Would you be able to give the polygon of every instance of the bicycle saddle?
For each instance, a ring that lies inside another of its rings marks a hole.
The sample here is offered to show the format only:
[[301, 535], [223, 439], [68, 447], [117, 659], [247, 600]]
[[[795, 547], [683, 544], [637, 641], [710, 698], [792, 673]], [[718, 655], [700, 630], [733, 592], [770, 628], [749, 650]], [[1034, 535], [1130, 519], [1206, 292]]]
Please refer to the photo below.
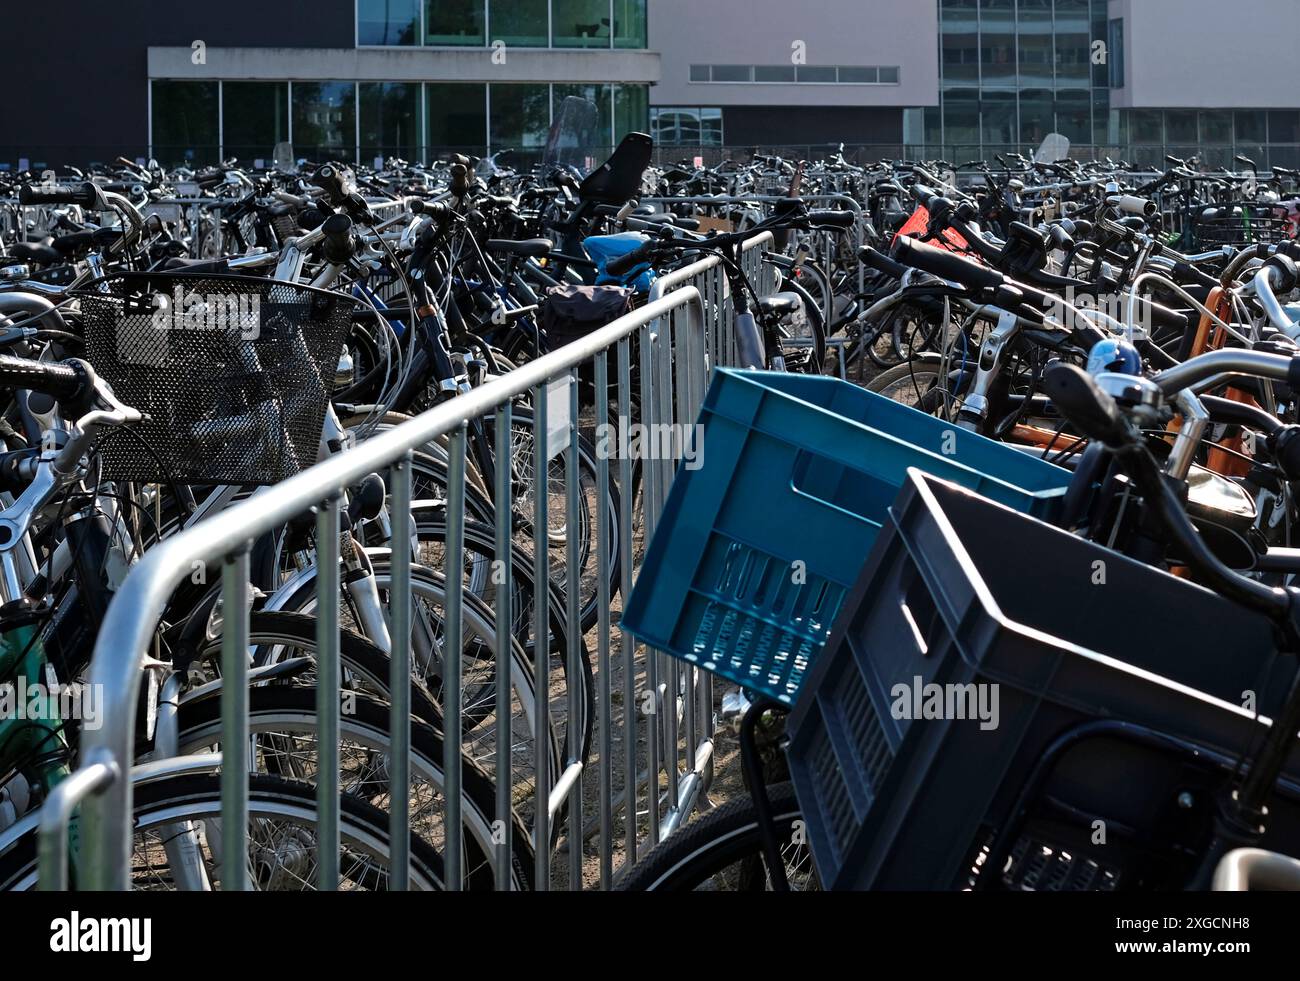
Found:
[[792, 315], [802, 310], [802, 298], [795, 292], [782, 292], [767, 297], [759, 298], [758, 305], [760, 311], [766, 315], [782, 317]]

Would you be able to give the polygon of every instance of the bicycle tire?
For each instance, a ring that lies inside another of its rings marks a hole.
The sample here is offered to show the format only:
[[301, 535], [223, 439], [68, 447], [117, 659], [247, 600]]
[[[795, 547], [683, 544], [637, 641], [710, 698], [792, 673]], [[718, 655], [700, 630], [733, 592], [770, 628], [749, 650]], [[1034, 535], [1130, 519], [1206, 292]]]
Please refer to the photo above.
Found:
[[[762, 845], [757, 814], [752, 798], [747, 796], [726, 803], [685, 825], [650, 851], [625, 873], [615, 887], [617, 891], [632, 892], [653, 891], [676, 892], [693, 890], [731, 866], [740, 865], [737, 883], [740, 891], [760, 891], [766, 884], [765, 867], [761, 859]], [[783, 782], [767, 787], [767, 794], [778, 839], [783, 844], [792, 844], [802, 815], [791, 783]]]
[[[469, 872], [465, 880], [466, 888], [492, 889], [494, 882], [490, 860], [495, 810], [495, 790], [492, 778], [462, 753], [461, 765], [463, 822], [467, 829], [462, 853]], [[248, 712], [250, 733], [254, 735], [276, 732], [276, 725], [302, 732], [316, 719], [316, 688], [271, 685], [255, 687], [249, 690]], [[178, 747], [182, 755], [205, 751], [221, 742], [221, 699], [210, 697], [181, 704], [178, 714]], [[388, 707], [366, 697], [353, 698], [339, 720], [340, 739], [381, 746], [391, 744]], [[424, 775], [440, 793], [446, 785], [443, 773], [444, 747], [442, 733], [413, 720], [410, 733], [413, 775]], [[512, 880], [521, 891], [532, 890], [534, 858], [527, 829], [515, 816], [510, 840]], [[357, 791], [344, 787], [344, 794], [359, 798]]]
[[[219, 818], [221, 807], [220, 777], [214, 774], [186, 774], [138, 784], [133, 790], [132, 822], [137, 834], [155, 822], [161, 826], [181, 821]], [[314, 787], [256, 774], [249, 779], [249, 819], [265, 815], [278, 821], [294, 817], [308, 827], [318, 822]], [[346, 853], [349, 841], [375, 852], [391, 854], [387, 814], [371, 805], [344, 795], [340, 799], [339, 832]], [[0, 891], [34, 889], [37, 877], [36, 834], [25, 835], [0, 858]], [[440, 890], [445, 882], [441, 857], [424, 841], [413, 834], [410, 843], [412, 889]], [[368, 878], [355, 884], [383, 887], [383, 879]], [[341, 871], [356, 868], [351, 862], [340, 860]]]

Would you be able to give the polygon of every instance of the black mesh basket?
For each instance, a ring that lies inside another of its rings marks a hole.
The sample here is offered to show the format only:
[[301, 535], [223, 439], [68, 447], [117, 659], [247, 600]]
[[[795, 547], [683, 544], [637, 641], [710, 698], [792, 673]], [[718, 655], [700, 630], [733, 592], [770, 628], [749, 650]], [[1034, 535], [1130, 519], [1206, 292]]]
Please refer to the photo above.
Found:
[[120, 400], [146, 414], [146, 420], [132, 427], [138, 438], [120, 431], [107, 431], [98, 442], [103, 480], [252, 485], [276, 483], [316, 463], [329, 388], [351, 317], [353, 301], [347, 295], [249, 276], [169, 273], [119, 273], [81, 296], [88, 360]]
[[1290, 227], [1286, 207], [1250, 202], [1195, 206], [1190, 215], [1192, 246], [1196, 251], [1206, 251], [1222, 246], [1239, 248], [1258, 243], [1276, 243], [1290, 238]]

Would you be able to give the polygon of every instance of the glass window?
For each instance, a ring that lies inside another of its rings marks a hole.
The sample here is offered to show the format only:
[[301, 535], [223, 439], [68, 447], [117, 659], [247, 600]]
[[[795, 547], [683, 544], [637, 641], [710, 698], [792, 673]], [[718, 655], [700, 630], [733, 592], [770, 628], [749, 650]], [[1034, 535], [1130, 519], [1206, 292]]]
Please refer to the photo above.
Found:
[[977, 89], [971, 88], [952, 88], [944, 93], [943, 111], [944, 115], [944, 144], [970, 144], [979, 146], [979, 102]]
[[710, 65], [690, 65], [690, 81], [695, 82], [707, 82], [711, 81]]
[[1110, 109], [1110, 94], [1108, 89], [1100, 88], [1092, 91], [1093, 107], [1093, 143], [1097, 145], [1107, 145], [1114, 146], [1121, 142], [1118, 132], [1118, 113], [1112, 113]]
[[1018, 10], [1019, 52], [1019, 77], [1021, 86], [1051, 88], [1054, 84], [1054, 71], [1055, 59], [1053, 41], [1052, 0], [1020, 0]]
[[486, 44], [484, 19], [485, 7], [483, 0], [426, 0], [425, 15], [425, 43], [434, 46], [482, 46]]
[[540, 148], [545, 146], [550, 126], [550, 97], [549, 86], [544, 84], [492, 84], [490, 91], [490, 145], [494, 152], [507, 148]]
[[1055, 0], [1055, 61], [1058, 86], [1070, 88], [1088, 87], [1091, 75], [1090, 24], [1088, 0]]
[[630, 132], [646, 132], [649, 107], [648, 85], [616, 85], [614, 87], [614, 119], [615, 131], [614, 136], [616, 143]]
[[419, 44], [419, 0], [357, 0], [357, 44], [362, 45], [383, 45], [390, 46]]
[[838, 79], [841, 84], [879, 83], [880, 79], [880, 69], [875, 67], [839, 66], [838, 71]]
[[[942, 125], [942, 107], [925, 107], [924, 112], [924, 139], [927, 149], [921, 156], [928, 159], [934, 155], [930, 152], [929, 147], [939, 147], [943, 140]], [[942, 156], [942, 152], [937, 155]]]
[[1043, 89], [1025, 89], [1020, 94], [1020, 142], [1037, 147], [1046, 136], [1056, 130], [1054, 96], [1051, 91]]
[[1016, 93], [1012, 91], [983, 91], [981, 103], [981, 125], [982, 141], [986, 148], [1001, 147], [1017, 143], [1017, 106]]
[[1296, 143], [1300, 141], [1300, 115], [1293, 111], [1270, 111], [1268, 115], [1268, 141], [1273, 144], [1284, 143]]
[[1196, 111], [1167, 111], [1166, 116], [1166, 142], [1170, 144], [1179, 144], [1190, 146], [1197, 144], [1199, 138], [1197, 115]]
[[1233, 143], [1233, 114], [1229, 111], [1206, 111], [1200, 113], [1200, 138], [1202, 143], [1210, 144], [1227, 145]]
[[[1109, 13], [1107, 0], [1093, 0], [1091, 20], [1091, 35], [1093, 46], [1100, 42], [1105, 43], [1109, 50], [1108, 12]], [[1092, 67], [1092, 84], [1094, 88], [1107, 87], [1109, 83], [1109, 58], [1098, 63], [1094, 60]]]
[[552, 0], [552, 42], [555, 47], [597, 47], [609, 48], [611, 39], [610, 22], [610, 6], [608, 0]]
[[419, 83], [360, 83], [360, 127], [361, 143], [360, 160], [368, 164], [378, 157], [396, 156], [409, 161], [417, 158], [420, 152], [419, 115]]
[[351, 82], [294, 82], [292, 91], [293, 99], [293, 125], [295, 153], [313, 160], [334, 159], [354, 160], [356, 151], [355, 85]]
[[796, 70], [797, 81], [803, 83], [835, 83], [837, 79], [837, 73], [835, 67], [811, 66], [798, 66]]
[[1261, 111], [1239, 111], [1235, 114], [1235, 138], [1237, 142], [1262, 144], [1267, 142], [1267, 118], [1265, 113]]
[[643, 49], [647, 47], [647, 21], [646, 0], [614, 0], [614, 46], [620, 48]]
[[1091, 142], [1093, 135], [1091, 117], [1091, 93], [1088, 88], [1059, 90], [1057, 94], [1056, 105], [1056, 131], [1070, 140], [1072, 144], [1086, 144]]
[[941, 77], [946, 81], [977, 81], [979, 77], [978, 36], [978, 13], [977, 0], [943, 0], [941, 8]]
[[651, 109], [651, 134], [657, 146], [692, 146], [699, 145], [700, 135], [700, 123], [698, 111], [693, 109], [660, 107]]
[[663, 146], [675, 146], [690, 147], [722, 145], [722, 116], [720, 108], [655, 108], [650, 110], [652, 133], [656, 143]]
[[883, 84], [899, 84], [900, 78], [900, 68], [896, 66], [890, 67], [881, 67], [879, 70], [879, 81]]
[[1017, 69], [1014, 0], [981, 0], [980, 11], [980, 56], [982, 79], [985, 84], [1015, 84]]
[[236, 81], [222, 83], [223, 117], [223, 145], [225, 155], [237, 157], [241, 162], [250, 163], [257, 159], [270, 159], [276, 144], [288, 140], [288, 85], [283, 82], [265, 82]]
[[765, 83], [783, 83], [794, 82], [796, 78], [794, 65], [786, 66], [754, 66], [754, 81]]
[[428, 149], [427, 158], [433, 158], [447, 151], [480, 155], [487, 146], [487, 114], [486, 109], [487, 85], [479, 83], [428, 83], [426, 87], [427, 123], [425, 139]]
[[744, 65], [713, 65], [712, 70], [712, 80], [716, 82], [747, 82], [751, 81], [752, 66]]
[[1128, 114], [1129, 124], [1129, 135], [1132, 142], [1136, 144], [1161, 144], [1165, 143], [1164, 134], [1164, 121], [1163, 114], [1159, 111], [1141, 110], [1133, 110]]
[[545, 47], [549, 45], [548, 28], [548, 0], [489, 0], [489, 27], [492, 36], [490, 40], [503, 42], [508, 46]]
[[1108, 75], [1108, 83], [1111, 88], [1124, 88], [1125, 81], [1124, 19], [1114, 19], [1109, 21], [1107, 53]]
[[171, 166], [182, 164], [190, 167], [217, 163], [219, 155], [218, 114], [218, 83], [214, 81], [191, 81], [157, 80], [152, 82], [152, 134], [153, 154], [162, 164]]

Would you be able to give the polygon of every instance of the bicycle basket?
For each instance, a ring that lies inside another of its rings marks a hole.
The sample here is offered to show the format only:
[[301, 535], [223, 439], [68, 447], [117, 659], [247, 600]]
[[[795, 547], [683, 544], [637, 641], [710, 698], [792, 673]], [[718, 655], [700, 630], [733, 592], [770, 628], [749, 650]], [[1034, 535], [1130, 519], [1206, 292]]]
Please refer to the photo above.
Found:
[[846, 382], [824, 377], [721, 369], [713, 377], [697, 427], [696, 456], [703, 467], [679, 469], [622, 617], [622, 627], [650, 646], [790, 705], [795, 702], [804, 676], [821, 652], [843, 599], [854, 582], [910, 466], [943, 476], [1023, 511], [1049, 516], [1064, 496], [1070, 472]]
[[1196, 206], [1190, 216], [1193, 247], [1197, 251], [1206, 251], [1223, 246], [1239, 248], [1258, 243], [1274, 243], [1289, 239], [1289, 223], [1286, 209], [1278, 206], [1248, 202]]
[[353, 301], [347, 296], [304, 286], [243, 276], [165, 272], [115, 274], [81, 296], [87, 359], [123, 402], [143, 412], [147, 419], [131, 428], [140, 438], [116, 430], [103, 433], [98, 444], [103, 480], [252, 485], [280, 482], [316, 462], [329, 386], [350, 320]]
[[[1205, 589], [913, 469], [888, 513], [887, 520], [787, 723], [790, 772], [821, 881], [828, 889], [964, 889], [973, 876], [980, 888], [1089, 889], [1131, 888], [1138, 880], [1177, 889], [1190, 871], [1181, 861], [1210, 836], [1218, 790], [1240, 752], [1257, 743], [1262, 727], [1254, 713], [1273, 718], [1288, 696], [1295, 665], [1278, 653], [1271, 621]], [[1270, 804], [1270, 830], [1295, 847], [1300, 826], [1296, 807]], [[1110, 830], [1104, 845], [1091, 835], [1100, 816]], [[1300, 745], [1288, 764], [1288, 780], [1300, 773]]]

